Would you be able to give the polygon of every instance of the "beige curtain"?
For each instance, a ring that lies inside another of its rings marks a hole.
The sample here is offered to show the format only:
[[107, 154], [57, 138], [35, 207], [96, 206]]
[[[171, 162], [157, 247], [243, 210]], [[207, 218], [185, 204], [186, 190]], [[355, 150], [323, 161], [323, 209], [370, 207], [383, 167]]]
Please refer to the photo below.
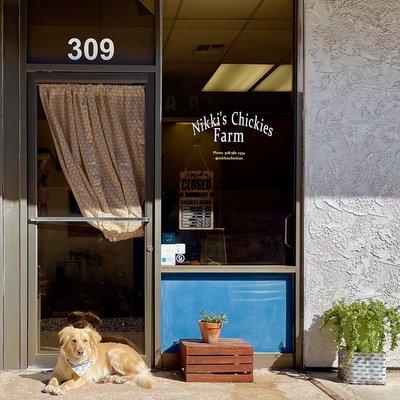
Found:
[[[40, 96], [52, 134], [60, 164], [84, 217], [141, 217], [145, 193], [145, 93], [144, 86], [72, 84], [43, 84], [39, 86]], [[90, 222], [93, 226], [101, 230], [106, 238], [112, 241], [122, 240], [143, 235], [143, 223], [138, 221], [108, 222]]]

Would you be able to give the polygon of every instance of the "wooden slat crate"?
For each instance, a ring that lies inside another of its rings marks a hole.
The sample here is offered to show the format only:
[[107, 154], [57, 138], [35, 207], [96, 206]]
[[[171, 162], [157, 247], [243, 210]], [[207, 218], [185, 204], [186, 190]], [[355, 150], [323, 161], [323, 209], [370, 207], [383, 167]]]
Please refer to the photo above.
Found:
[[241, 339], [220, 339], [217, 344], [213, 344], [205, 343], [200, 340], [180, 340], [180, 346], [179, 355], [181, 371], [184, 377], [187, 382], [253, 382], [253, 348], [249, 343]]

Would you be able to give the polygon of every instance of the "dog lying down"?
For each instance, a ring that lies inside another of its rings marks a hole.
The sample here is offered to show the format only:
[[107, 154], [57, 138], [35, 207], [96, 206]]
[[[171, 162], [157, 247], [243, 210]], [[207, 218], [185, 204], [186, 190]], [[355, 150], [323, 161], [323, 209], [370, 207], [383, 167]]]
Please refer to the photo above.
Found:
[[154, 378], [139, 354], [127, 344], [110, 342], [101, 343], [101, 335], [89, 326], [78, 328], [71, 325], [62, 329], [59, 333], [61, 347], [56, 365], [52, 377], [43, 392], [55, 395], [61, 395], [68, 391], [82, 386], [89, 382], [108, 383], [106, 382], [135, 384], [144, 388], [150, 388], [154, 386]]

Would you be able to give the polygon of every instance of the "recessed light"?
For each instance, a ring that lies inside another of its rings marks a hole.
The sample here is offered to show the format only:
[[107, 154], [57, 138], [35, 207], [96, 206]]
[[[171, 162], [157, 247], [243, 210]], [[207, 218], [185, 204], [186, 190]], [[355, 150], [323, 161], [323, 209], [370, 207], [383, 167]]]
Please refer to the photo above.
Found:
[[201, 91], [218, 91], [243, 92], [247, 91], [273, 67], [273, 64], [221, 64]]

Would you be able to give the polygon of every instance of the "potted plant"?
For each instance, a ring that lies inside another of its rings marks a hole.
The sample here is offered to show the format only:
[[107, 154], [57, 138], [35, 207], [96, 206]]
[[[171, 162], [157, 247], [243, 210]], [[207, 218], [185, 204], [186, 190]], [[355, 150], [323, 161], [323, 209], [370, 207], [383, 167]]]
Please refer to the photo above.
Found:
[[336, 336], [335, 341], [339, 354], [338, 377], [345, 382], [357, 384], [385, 384], [386, 378], [387, 355], [384, 351], [385, 340], [390, 339], [390, 350], [394, 350], [398, 345], [398, 336], [400, 332], [400, 316], [398, 307], [388, 307], [384, 302], [375, 300], [365, 301], [359, 300], [348, 304], [343, 299], [335, 303], [322, 316], [322, 327], [329, 326]]
[[221, 329], [223, 324], [227, 323], [228, 319], [227, 314], [215, 314], [211, 312], [208, 313], [203, 310], [200, 311], [201, 319], [198, 323], [203, 341], [207, 343], [217, 343], [219, 339]]

